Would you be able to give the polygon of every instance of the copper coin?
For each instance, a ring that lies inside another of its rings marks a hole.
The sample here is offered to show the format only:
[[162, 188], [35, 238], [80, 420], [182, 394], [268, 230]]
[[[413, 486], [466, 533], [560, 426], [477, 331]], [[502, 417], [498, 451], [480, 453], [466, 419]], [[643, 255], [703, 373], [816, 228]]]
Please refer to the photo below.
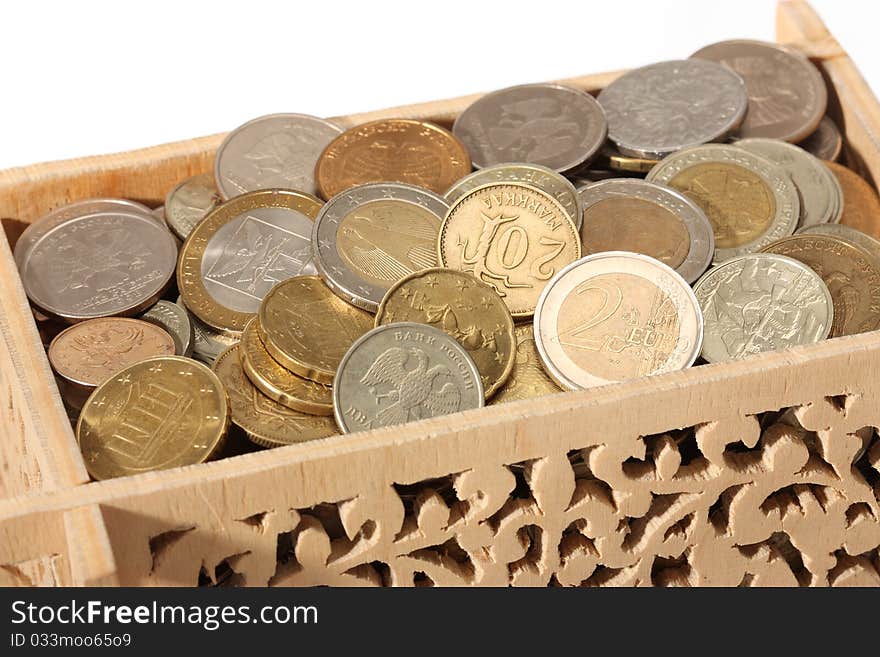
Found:
[[843, 208], [839, 223], [852, 227], [876, 238], [880, 238], [880, 200], [876, 191], [866, 180], [850, 169], [834, 162], [826, 161], [827, 165], [839, 183], [842, 190], [843, 202]]
[[836, 161], [839, 157], [841, 153], [843, 145], [843, 139], [840, 131], [835, 122], [827, 116], [823, 117], [818, 126], [810, 135], [799, 143], [799, 146], [818, 158], [825, 160]]
[[732, 40], [712, 44], [697, 51], [692, 57], [717, 61], [730, 67], [744, 79], [749, 97], [747, 114], [738, 131], [739, 138], [764, 137], [796, 142], [806, 138], [816, 129], [825, 113], [827, 102], [827, 90], [823, 79], [817, 68], [801, 53], [777, 44], [747, 40]]
[[407, 119], [384, 119], [360, 125], [348, 130], [328, 144], [319, 158], [315, 170], [315, 178], [320, 195], [327, 199], [354, 186], [371, 182], [395, 182], [411, 184], [442, 194], [456, 181], [471, 171], [470, 157], [464, 145], [450, 132], [429, 122]]

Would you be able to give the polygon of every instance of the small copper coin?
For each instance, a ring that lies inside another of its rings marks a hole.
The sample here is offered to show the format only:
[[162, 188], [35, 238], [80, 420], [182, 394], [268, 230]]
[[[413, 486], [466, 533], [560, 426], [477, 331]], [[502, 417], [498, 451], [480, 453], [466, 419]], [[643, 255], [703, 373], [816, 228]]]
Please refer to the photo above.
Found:
[[843, 202], [843, 208], [839, 223], [852, 227], [876, 238], [880, 238], [880, 200], [876, 191], [866, 180], [850, 169], [834, 162], [825, 162], [839, 183], [842, 190]]
[[836, 161], [839, 157], [841, 153], [843, 145], [843, 140], [841, 132], [834, 121], [827, 116], [823, 117], [818, 126], [808, 137], [801, 141], [798, 145], [816, 157], [823, 160]]
[[326, 199], [357, 185], [373, 182], [394, 182], [410, 184], [442, 194], [457, 180], [471, 171], [471, 160], [466, 148], [451, 132], [429, 122], [407, 119], [382, 119], [351, 128], [328, 144], [319, 158], [315, 170], [315, 178], [320, 195]]

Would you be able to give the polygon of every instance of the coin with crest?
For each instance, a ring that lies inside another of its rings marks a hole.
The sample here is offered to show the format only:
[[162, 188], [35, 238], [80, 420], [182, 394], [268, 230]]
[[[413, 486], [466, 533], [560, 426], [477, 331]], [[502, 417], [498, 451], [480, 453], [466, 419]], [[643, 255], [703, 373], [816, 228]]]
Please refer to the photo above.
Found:
[[402, 322], [376, 327], [355, 341], [342, 359], [333, 388], [334, 414], [339, 428], [345, 433], [371, 429], [444, 415], [483, 406], [484, 396], [479, 371], [467, 352], [456, 340], [435, 327], [411, 322]]
[[212, 210], [222, 201], [215, 186], [214, 177], [210, 174], [201, 174], [185, 180], [172, 189], [166, 197], [164, 215], [166, 223], [173, 233], [181, 240], [185, 240], [196, 225]]

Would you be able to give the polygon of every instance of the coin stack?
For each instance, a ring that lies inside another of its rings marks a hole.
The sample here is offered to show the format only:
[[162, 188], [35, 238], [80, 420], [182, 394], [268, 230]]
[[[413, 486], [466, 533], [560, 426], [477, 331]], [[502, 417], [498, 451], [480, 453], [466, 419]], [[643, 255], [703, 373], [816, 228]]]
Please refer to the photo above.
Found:
[[213, 170], [180, 182], [157, 209], [115, 198], [81, 201], [54, 211], [27, 229], [15, 245], [15, 256], [90, 473], [97, 479], [204, 461], [227, 453], [229, 424], [258, 447], [273, 447], [430, 418], [483, 406], [684, 369], [698, 361], [720, 362], [880, 327], [880, 243], [875, 239], [880, 200], [867, 182], [839, 163], [844, 137], [826, 112], [827, 91], [816, 67], [797, 51], [759, 41], [728, 41], [707, 46], [687, 59], [647, 65], [618, 77], [596, 96], [557, 84], [529, 84], [487, 93], [461, 112], [450, 129], [427, 121], [389, 117], [348, 128], [303, 114], [276, 114], [254, 119], [231, 132], [217, 150]]

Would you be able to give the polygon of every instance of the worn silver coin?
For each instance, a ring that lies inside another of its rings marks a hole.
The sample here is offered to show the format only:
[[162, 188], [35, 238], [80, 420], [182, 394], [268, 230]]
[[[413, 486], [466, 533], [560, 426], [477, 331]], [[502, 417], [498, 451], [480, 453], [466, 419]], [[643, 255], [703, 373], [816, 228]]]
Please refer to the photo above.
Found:
[[437, 239], [442, 220], [450, 206], [445, 199], [425, 189], [401, 183], [368, 183], [347, 190], [330, 199], [321, 210], [314, 223], [312, 238], [315, 265], [322, 278], [336, 294], [357, 307], [374, 312], [389, 288], [400, 279], [413, 272], [437, 266]]
[[454, 122], [453, 133], [465, 144], [477, 169], [507, 162], [523, 162], [543, 165], [560, 173], [576, 169], [591, 160], [604, 142], [607, 132], [607, 123], [601, 107], [592, 96], [583, 91], [558, 84], [531, 84], [506, 88], [484, 95], [464, 110]]
[[840, 157], [843, 146], [843, 140], [842, 135], [836, 123], [826, 115], [820, 121], [817, 128], [806, 138], [797, 144], [802, 148], [821, 160], [835, 161]]
[[180, 183], [171, 190], [166, 197], [165, 204], [165, 221], [172, 232], [181, 240], [185, 240], [196, 225], [212, 210], [222, 201], [215, 186], [214, 177], [210, 174], [201, 174], [189, 178]]
[[451, 206], [460, 198], [478, 187], [488, 184], [508, 182], [518, 182], [534, 186], [554, 197], [565, 210], [578, 228], [581, 226], [583, 210], [580, 198], [573, 183], [565, 177], [553, 170], [541, 165], [522, 163], [506, 163], [491, 166], [475, 171], [456, 182], [444, 193], [444, 197]]
[[604, 109], [608, 124], [608, 137], [624, 155], [658, 159], [678, 150], [721, 139], [737, 128], [746, 114], [748, 98], [744, 81], [739, 75], [723, 65], [706, 60], [693, 59], [660, 62], [625, 73], [602, 90], [597, 99]]
[[453, 338], [435, 327], [411, 322], [402, 322], [376, 327], [356, 340], [341, 360], [333, 385], [334, 416], [339, 427], [345, 433], [371, 429], [439, 416], [484, 406], [483, 389], [478, 369], [465, 349]]
[[164, 291], [175, 271], [177, 256], [177, 243], [171, 233], [150, 214], [130, 211], [110, 211], [76, 216], [58, 224], [40, 237], [26, 253], [21, 270], [24, 287], [31, 302], [45, 312], [71, 322], [92, 318], [119, 315], [133, 315], [152, 305]]
[[182, 298], [179, 295], [175, 303], [187, 313], [192, 329], [192, 357], [208, 365], [212, 365], [217, 356], [227, 348], [239, 342], [241, 334], [233, 331], [225, 332], [216, 330], [204, 323], [187, 308]]
[[342, 128], [329, 121], [309, 115], [288, 113], [268, 115], [251, 120], [229, 133], [216, 152], [214, 173], [217, 189], [224, 200], [258, 189], [285, 188], [317, 195], [314, 172], [319, 155], [334, 138], [343, 132]]
[[193, 351], [193, 336], [192, 325], [187, 311], [177, 304], [166, 300], [159, 300], [148, 310], [139, 316], [139, 318], [163, 328], [172, 338], [174, 342], [176, 355], [191, 356]]

